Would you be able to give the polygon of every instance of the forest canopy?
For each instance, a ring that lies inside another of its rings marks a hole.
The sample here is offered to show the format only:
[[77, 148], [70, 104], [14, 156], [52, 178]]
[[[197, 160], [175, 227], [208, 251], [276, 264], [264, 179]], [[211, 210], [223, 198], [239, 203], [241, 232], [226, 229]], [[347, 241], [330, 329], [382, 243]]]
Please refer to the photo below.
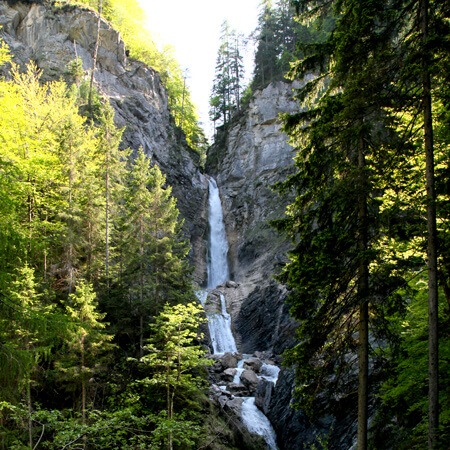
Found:
[[[339, 415], [349, 402], [353, 407], [351, 413], [358, 425], [357, 448], [445, 449], [450, 435], [448, 378], [449, 314], [450, 299], [448, 259], [449, 141], [449, 2], [435, 1], [405, 2], [401, 0], [382, 2], [367, 0], [299, 0], [288, 2], [280, 0], [278, 13], [267, 7], [263, 29], [278, 29], [271, 21], [288, 6], [295, 19], [293, 30], [297, 44], [291, 55], [287, 79], [302, 81], [303, 85], [294, 91], [299, 110], [283, 117], [284, 129], [296, 151], [294, 173], [277, 186], [280, 193], [294, 196], [284, 216], [274, 224], [293, 241], [289, 261], [278, 278], [291, 289], [289, 300], [291, 316], [298, 321], [297, 344], [285, 353], [286, 361], [296, 368], [296, 406], [313, 415], [329, 413]], [[269, 39], [261, 39], [256, 81], [261, 82], [283, 61], [278, 57], [269, 59]], [[313, 40], [303, 27], [318, 31]]]
[[[42, 82], [40, 70], [31, 62], [23, 73], [12, 64], [8, 80], [0, 80], [0, 244], [0, 444], [4, 448], [74, 448], [79, 445], [108, 449], [166, 446], [166, 442], [198, 442], [202, 431], [198, 411], [203, 400], [204, 349], [195, 347], [198, 338], [199, 311], [189, 304], [196, 301], [187, 256], [189, 247], [181, 230], [182, 224], [175, 201], [160, 169], [140, 150], [119, 149], [122, 131], [114, 126], [112, 107], [96, 91], [90, 92], [88, 80], [67, 84], [62, 81]], [[176, 345], [189, 347], [189, 369], [197, 371], [194, 383], [187, 377], [182, 386], [149, 385], [147, 381], [157, 377], [160, 369], [140, 360], [153, 333], [155, 320], [162, 326], [173, 317], [181, 321], [189, 319], [189, 339]], [[163, 415], [166, 388], [173, 388], [171, 416]], [[1, 45], [0, 64], [10, 60], [7, 46]], [[152, 398], [151, 402], [137, 400], [141, 397]], [[75, 60], [71, 67], [75, 71], [79, 65]]]

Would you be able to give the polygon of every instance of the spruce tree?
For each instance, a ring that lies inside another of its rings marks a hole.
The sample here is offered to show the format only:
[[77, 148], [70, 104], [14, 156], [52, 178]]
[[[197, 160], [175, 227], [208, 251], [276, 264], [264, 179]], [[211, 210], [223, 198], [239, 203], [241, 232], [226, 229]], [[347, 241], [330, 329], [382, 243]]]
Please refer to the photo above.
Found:
[[189, 276], [190, 270], [185, 259], [189, 249], [181, 233], [181, 223], [178, 219], [178, 212], [175, 199], [171, 195], [171, 189], [165, 186], [165, 178], [157, 166], [151, 167], [151, 161], [140, 148], [135, 159], [131, 161], [123, 195], [123, 201], [120, 219], [114, 232], [113, 242], [117, 250], [115, 261], [118, 274], [116, 293], [112, 292], [112, 300], [122, 302], [110, 313], [118, 316], [121, 332], [129, 336], [142, 354], [145, 336], [148, 332], [146, 325], [152, 316], [160, 311], [165, 302], [174, 303], [183, 302], [192, 297], [192, 289]]
[[[294, 65], [292, 75], [300, 79], [314, 69], [318, 74], [297, 93], [305, 111], [285, 117], [285, 127], [297, 149], [296, 162], [297, 172], [284, 183], [282, 189], [294, 190], [296, 197], [287, 210], [287, 217], [277, 224], [293, 238], [296, 245], [290, 256], [290, 262], [280, 277], [293, 289], [290, 300], [292, 314], [299, 322], [298, 343], [288, 354], [297, 371], [297, 388], [304, 404], [321, 406], [318, 398], [325, 399], [325, 409], [331, 409], [339, 396], [349, 395], [350, 385], [354, 384], [351, 353], [358, 352], [358, 449], [367, 449], [369, 385], [369, 358], [374, 349], [369, 347], [369, 319], [372, 325], [371, 336], [389, 340], [391, 332], [388, 322], [382, 320], [387, 304], [399, 311], [403, 306], [389, 293], [403, 282], [401, 270], [392, 271], [391, 262], [383, 260], [383, 241], [390, 231], [385, 226], [385, 217], [390, 215], [383, 195], [386, 180], [394, 180], [391, 164], [401, 164], [406, 154], [406, 148], [399, 152], [397, 147], [400, 142], [393, 127], [393, 118], [384, 110], [390, 99], [384, 75], [392, 70], [392, 54], [395, 50], [392, 45], [389, 10], [377, 2], [348, 0], [331, 4], [336, 21], [334, 28], [325, 43], [302, 47], [306, 57]], [[329, 2], [297, 2], [302, 14], [329, 14]], [[319, 389], [325, 395], [317, 396]]]
[[219, 120], [221, 124], [226, 125], [231, 119], [234, 114], [239, 112], [240, 108], [240, 100], [243, 88], [242, 81], [244, 77], [242, 47], [243, 49], [243, 39], [241, 35], [231, 28], [227, 21], [222, 24], [221, 35], [221, 41], [217, 56], [215, 72], [215, 77], [210, 102], [211, 109], [210, 114], [211, 119], [215, 122]]
[[184, 305], [180, 304], [172, 306], [166, 304], [151, 325], [152, 333], [148, 343], [145, 347], [146, 354], [139, 360], [145, 367], [152, 370], [151, 378], [142, 379], [139, 383], [143, 385], [150, 384], [161, 385], [165, 392], [166, 402], [164, 414], [160, 414], [158, 421], [158, 426], [155, 432], [155, 443], [161, 445], [170, 450], [174, 449], [174, 441], [180, 445], [193, 444], [192, 439], [198, 436], [198, 425], [190, 420], [186, 420], [176, 409], [177, 401], [179, 397], [194, 398], [204, 384], [204, 379], [198, 369], [209, 365], [213, 362], [205, 358], [205, 351], [198, 343], [203, 337], [198, 330], [201, 323], [205, 321], [202, 308], [194, 303]]
[[67, 333], [63, 337], [63, 351], [59, 356], [55, 365], [60, 374], [58, 379], [64, 382], [66, 387], [71, 388], [76, 393], [75, 410], [79, 406], [82, 425], [86, 424], [88, 404], [91, 399], [88, 391], [89, 381], [107, 368], [106, 362], [112, 348], [111, 340], [113, 336], [104, 332], [106, 325], [102, 320], [106, 314], [98, 312], [96, 296], [91, 285], [81, 279], [77, 284], [75, 291], [69, 295], [68, 299], [65, 303], [65, 309], [69, 320]]

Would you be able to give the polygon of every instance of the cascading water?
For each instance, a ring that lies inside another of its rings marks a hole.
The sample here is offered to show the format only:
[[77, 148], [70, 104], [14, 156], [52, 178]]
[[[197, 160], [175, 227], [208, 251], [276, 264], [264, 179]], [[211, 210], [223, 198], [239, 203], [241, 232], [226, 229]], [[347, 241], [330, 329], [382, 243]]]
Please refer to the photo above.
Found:
[[[209, 224], [210, 228], [209, 251], [209, 257], [207, 267], [207, 288], [213, 289], [228, 280], [229, 273], [227, 257], [228, 249], [228, 242], [226, 236], [221, 202], [217, 185], [214, 179], [209, 178]], [[236, 344], [231, 329], [231, 318], [226, 309], [225, 297], [220, 293], [220, 312], [211, 313], [207, 311], [208, 325], [212, 342], [214, 354], [221, 354], [227, 352], [237, 352]], [[205, 295], [203, 300], [199, 297], [203, 305], [206, 300]]]
[[209, 252], [209, 258], [207, 268], [207, 272], [208, 278], [207, 283], [207, 287], [213, 289], [228, 280], [229, 273], [227, 256], [228, 250], [228, 245], [223, 218], [222, 206], [217, 185], [213, 178], [209, 178], [209, 223], [210, 229]]
[[[210, 228], [209, 253], [207, 268], [207, 288], [211, 290], [224, 283], [229, 279], [229, 271], [227, 258], [228, 246], [223, 219], [222, 206], [217, 185], [214, 179], [209, 178], [209, 224]], [[211, 340], [214, 354], [233, 353], [237, 352], [237, 347], [231, 329], [231, 318], [226, 309], [225, 296], [220, 292], [220, 312], [206, 312]], [[244, 399], [242, 406], [242, 418], [249, 431], [263, 436], [267, 443], [269, 449], [273, 450], [277, 449], [274, 431], [268, 419], [255, 405], [255, 400], [252, 396]], [[277, 370], [274, 366], [262, 371], [261, 378], [265, 378], [276, 383]], [[204, 307], [208, 296], [208, 291], [201, 291], [196, 294]], [[243, 370], [243, 361], [241, 361], [234, 380], [236, 384], [240, 383], [239, 377]]]
[[267, 417], [255, 406], [255, 397], [246, 397], [242, 405], [242, 416], [244, 423], [250, 432], [263, 436], [270, 450], [276, 450], [278, 449], [275, 438], [275, 433], [271, 424]]
[[221, 354], [227, 352], [237, 352], [237, 348], [235, 342], [231, 329], [231, 318], [226, 310], [224, 294], [220, 294], [221, 306], [221, 313], [211, 314], [208, 317], [208, 321], [212, 342], [214, 354]]

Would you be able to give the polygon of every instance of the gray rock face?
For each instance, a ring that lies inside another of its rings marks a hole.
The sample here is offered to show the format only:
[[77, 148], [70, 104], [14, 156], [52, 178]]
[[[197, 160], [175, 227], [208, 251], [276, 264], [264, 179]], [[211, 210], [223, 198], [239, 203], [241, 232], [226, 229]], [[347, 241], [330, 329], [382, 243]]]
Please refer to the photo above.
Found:
[[[215, 175], [221, 194], [229, 246], [229, 260], [231, 276], [238, 285], [232, 289], [224, 287], [228, 311], [231, 315], [239, 352], [251, 354], [258, 350], [280, 355], [285, 349], [293, 345], [296, 325], [289, 317], [285, 288], [275, 281], [274, 275], [285, 261], [285, 255], [290, 245], [271, 228], [268, 221], [281, 217], [290, 199], [280, 197], [270, 188], [274, 183], [284, 180], [293, 168], [293, 150], [287, 142], [287, 137], [280, 130], [279, 113], [296, 111], [299, 107], [292, 99], [292, 84], [278, 82], [255, 94], [248, 110], [229, 131], [226, 137], [213, 146], [208, 157], [208, 170]], [[309, 448], [316, 442], [317, 435], [326, 434], [330, 427], [329, 418], [318, 418], [317, 423], [311, 424], [303, 414], [290, 408], [294, 379], [292, 371], [283, 370], [277, 384], [261, 379], [256, 386], [255, 403], [267, 416], [275, 428], [280, 449], [298, 450]], [[254, 393], [254, 384], [251, 388]]]
[[288, 199], [279, 197], [271, 188], [273, 184], [285, 178], [292, 169], [294, 152], [292, 148], [287, 142], [288, 138], [280, 129], [281, 124], [278, 118], [279, 113], [295, 111], [299, 106], [292, 99], [292, 84], [280, 82], [270, 85], [262, 91], [257, 91], [246, 112], [229, 130], [225, 142], [220, 141], [212, 147], [208, 155], [207, 171], [215, 174], [221, 192], [225, 221], [230, 248], [229, 253], [230, 271], [234, 280], [239, 282], [258, 281], [272, 274], [283, 259], [286, 243], [269, 225], [269, 221], [282, 215]]
[[247, 110], [231, 128], [223, 139], [218, 139], [208, 154], [207, 171], [214, 173], [220, 190], [229, 245], [229, 261], [231, 277], [238, 285], [234, 290], [226, 288], [227, 307], [232, 317], [236, 342], [241, 353], [269, 350], [279, 354], [291, 343], [295, 326], [289, 318], [287, 308], [284, 303], [286, 292], [284, 288], [274, 281], [274, 275], [285, 261], [285, 254], [291, 245], [271, 227], [270, 221], [281, 217], [290, 198], [282, 198], [270, 187], [282, 180], [293, 170], [294, 151], [288, 143], [288, 138], [281, 130], [280, 113], [297, 111], [299, 105], [292, 98], [293, 84], [277, 82], [256, 93]]
[[265, 379], [261, 379], [258, 383], [257, 388], [255, 395], [255, 404], [266, 416], [270, 409], [270, 403], [271, 399], [274, 389], [274, 383]]
[[[205, 247], [207, 228], [207, 182], [198, 169], [198, 156], [186, 144], [173, 122], [168, 106], [167, 94], [156, 71], [140, 62], [127, 58], [125, 46], [119, 34], [106, 22], [102, 20], [95, 81], [96, 88], [108, 99], [115, 110], [115, 121], [117, 126], [124, 127], [123, 146], [136, 150], [141, 146], [166, 175], [168, 184], [172, 186], [181, 214], [185, 220], [185, 231], [193, 246], [191, 259], [196, 268], [195, 277], [199, 283], [203, 282], [205, 270]], [[0, 14], [1, 36], [10, 47], [16, 63], [23, 67], [30, 61], [34, 61], [43, 73], [43, 81], [64, 78], [66, 64], [78, 56], [82, 59], [84, 69], [88, 74], [92, 70], [97, 26], [97, 15], [90, 10], [67, 5], [60, 7], [38, 4], [16, 3], [10, 7], [6, 1], [0, 1]]]
[[292, 394], [294, 387], [294, 371], [290, 369], [281, 369], [275, 389], [271, 390], [260, 382], [257, 391], [255, 400], [271, 422], [276, 432], [280, 449], [299, 450], [305, 450], [313, 448], [321, 448], [326, 441], [326, 448], [337, 450], [355, 450], [355, 440], [357, 424], [355, 410], [356, 398], [344, 400], [337, 409], [338, 415], [318, 415], [308, 418], [305, 413], [300, 410], [295, 410], [289, 406], [292, 401]]

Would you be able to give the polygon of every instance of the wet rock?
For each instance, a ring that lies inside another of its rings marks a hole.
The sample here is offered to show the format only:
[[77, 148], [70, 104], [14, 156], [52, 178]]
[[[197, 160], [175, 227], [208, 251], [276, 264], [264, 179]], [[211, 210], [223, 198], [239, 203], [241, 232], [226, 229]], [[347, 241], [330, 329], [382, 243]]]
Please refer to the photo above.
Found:
[[241, 375], [240, 380], [241, 378], [241, 383], [247, 388], [249, 392], [254, 393], [256, 390], [259, 381], [257, 376], [254, 371], [250, 370], [244, 370]]
[[270, 381], [264, 379], [260, 379], [258, 383], [255, 395], [255, 404], [266, 416], [268, 412], [270, 407], [270, 402], [274, 388], [274, 383]]
[[225, 353], [221, 358], [220, 362], [223, 368], [223, 370], [225, 370], [229, 368], [236, 368], [238, 363], [238, 356], [235, 354], [229, 353]]
[[234, 395], [240, 397], [248, 396], [251, 394], [250, 393], [248, 389], [245, 385], [241, 384], [232, 383], [227, 386], [227, 389]]
[[252, 353], [256, 350], [270, 350], [278, 354], [280, 354], [288, 347], [294, 343], [295, 329], [295, 324], [289, 316], [288, 309], [285, 303], [286, 297], [286, 292], [284, 288], [273, 281], [266, 285], [256, 286], [252, 292], [242, 301], [241, 308], [234, 321], [236, 332], [241, 343], [240, 351], [244, 353]]
[[260, 373], [263, 364], [261, 360], [257, 358], [249, 358], [244, 361], [243, 367], [246, 369], [254, 371], [256, 373]]
[[226, 382], [232, 382], [236, 374], [237, 370], [233, 368], [229, 368], [225, 370], [224, 370], [222, 374], [221, 375], [221, 379]]

